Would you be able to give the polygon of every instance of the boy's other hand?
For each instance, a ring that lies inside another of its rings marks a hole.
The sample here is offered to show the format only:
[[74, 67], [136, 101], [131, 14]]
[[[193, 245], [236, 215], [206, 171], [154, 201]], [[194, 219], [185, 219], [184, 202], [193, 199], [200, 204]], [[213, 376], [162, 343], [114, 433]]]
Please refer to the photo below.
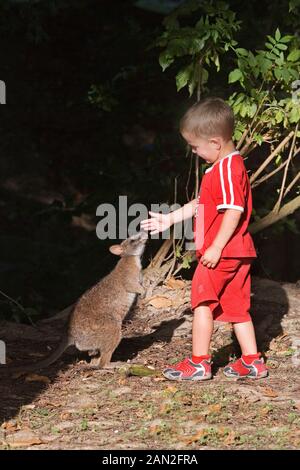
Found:
[[169, 228], [172, 224], [171, 214], [164, 214], [148, 211], [151, 216], [151, 218], [149, 219], [145, 219], [141, 221], [140, 225], [143, 230], [150, 231], [150, 235], [155, 234], [164, 231]]
[[208, 248], [207, 248], [200, 260], [201, 263], [205, 266], [209, 268], [214, 268], [217, 264], [220, 258], [222, 253], [222, 249], [216, 246], [212, 245]]

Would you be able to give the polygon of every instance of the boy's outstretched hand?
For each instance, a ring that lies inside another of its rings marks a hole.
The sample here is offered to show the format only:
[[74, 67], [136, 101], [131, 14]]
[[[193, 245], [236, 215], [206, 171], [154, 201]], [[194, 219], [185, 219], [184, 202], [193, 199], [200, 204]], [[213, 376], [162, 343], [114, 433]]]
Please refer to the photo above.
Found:
[[149, 219], [145, 219], [141, 221], [140, 225], [143, 230], [150, 231], [150, 234], [156, 234], [160, 232], [164, 231], [170, 227], [172, 225], [171, 214], [164, 214], [148, 211], [151, 216], [151, 218]]
[[207, 248], [200, 260], [201, 263], [205, 266], [209, 268], [214, 268], [217, 264], [220, 258], [222, 253], [222, 249], [217, 246], [213, 245], [211, 245], [211, 246]]

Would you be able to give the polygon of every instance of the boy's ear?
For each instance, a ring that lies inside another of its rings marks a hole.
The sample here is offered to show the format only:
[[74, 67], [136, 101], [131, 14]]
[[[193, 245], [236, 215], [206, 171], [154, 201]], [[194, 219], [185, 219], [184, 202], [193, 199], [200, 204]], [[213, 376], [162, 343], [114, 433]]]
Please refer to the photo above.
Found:
[[209, 139], [210, 143], [214, 148], [214, 149], [219, 150], [221, 149], [222, 145], [222, 138], [220, 137], [213, 137]]
[[121, 246], [122, 245], [113, 245], [109, 247], [109, 251], [113, 254], [120, 256], [123, 252], [123, 250]]

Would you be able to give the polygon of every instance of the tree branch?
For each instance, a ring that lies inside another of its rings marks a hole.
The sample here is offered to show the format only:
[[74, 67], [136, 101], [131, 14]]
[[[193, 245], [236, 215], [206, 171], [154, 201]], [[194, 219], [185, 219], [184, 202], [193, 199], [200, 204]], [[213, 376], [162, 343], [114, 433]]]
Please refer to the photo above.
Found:
[[250, 183], [252, 184], [262, 172], [265, 168], [274, 158], [285, 146], [294, 135], [294, 131], [291, 131], [285, 138], [269, 156], [256, 171], [251, 177], [250, 179]]
[[256, 233], [286, 217], [296, 211], [300, 206], [300, 195], [299, 195], [281, 207], [278, 213], [271, 212], [266, 216], [259, 220], [253, 223], [249, 227], [249, 232], [252, 234]]
[[284, 174], [283, 177], [279, 196], [278, 200], [275, 205], [272, 212], [278, 213], [279, 211], [285, 187], [285, 183], [286, 181], [288, 168], [294, 151], [295, 143], [296, 145], [296, 140], [298, 129], [298, 125], [297, 123], [295, 130], [292, 143], [287, 161], [287, 164], [284, 170]]
[[[261, 178], [254, 183], [253, 182], [252, 189], [253, 189], [258, 186], [265, 181], [271, 177], [287, 165], [287, 160], [274, 170]], [[300, 147], [297, 149], [296, 149], [292, 157], [292, 159], [295, 158], [300, 151]]]

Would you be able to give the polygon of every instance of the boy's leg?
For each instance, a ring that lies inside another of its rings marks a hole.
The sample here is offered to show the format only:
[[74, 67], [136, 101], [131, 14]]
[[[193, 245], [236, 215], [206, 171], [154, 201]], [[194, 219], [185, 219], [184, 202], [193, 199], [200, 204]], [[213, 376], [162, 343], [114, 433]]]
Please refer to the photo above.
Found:
[[257, 352], [257, 347], [254, 328], [251, 320], [243, 323], [234, 323], [233, 327], [242, 352], [242, 357], [233, 362], [228, 364], [224, 369], [224, 373], [227, 377], [234, 378], [248, 377], [254, 379], [267, 377], [268, 371], [261, 354]]
[[241, 323], [233, 323], [233, 328], [241, 349], [243, 355], [252, 355], [257, 354], [257, 346], [254, 328], [252, 321], [249, 321]]
[[209, 306], [208, 307], [209, 302], [204, 302], [194, 309], [194, 313], [192, 331], [192, 352], [193, 356], [198, 357], [209, 354], [209, 348], [213, 331], [213, 316]]
[[211, 358], [208, 353], [212, 334], [213, 332], [213, 316], [207, 302], [204, 302], [194, 309], [194, 314], [192, 332], [192, 359], [186, 358], [182, 361], [174, 365], [168, 367], [163, 371], [163, 375], [170, 380], [206, 380], [212, 378], [211, 367]]

